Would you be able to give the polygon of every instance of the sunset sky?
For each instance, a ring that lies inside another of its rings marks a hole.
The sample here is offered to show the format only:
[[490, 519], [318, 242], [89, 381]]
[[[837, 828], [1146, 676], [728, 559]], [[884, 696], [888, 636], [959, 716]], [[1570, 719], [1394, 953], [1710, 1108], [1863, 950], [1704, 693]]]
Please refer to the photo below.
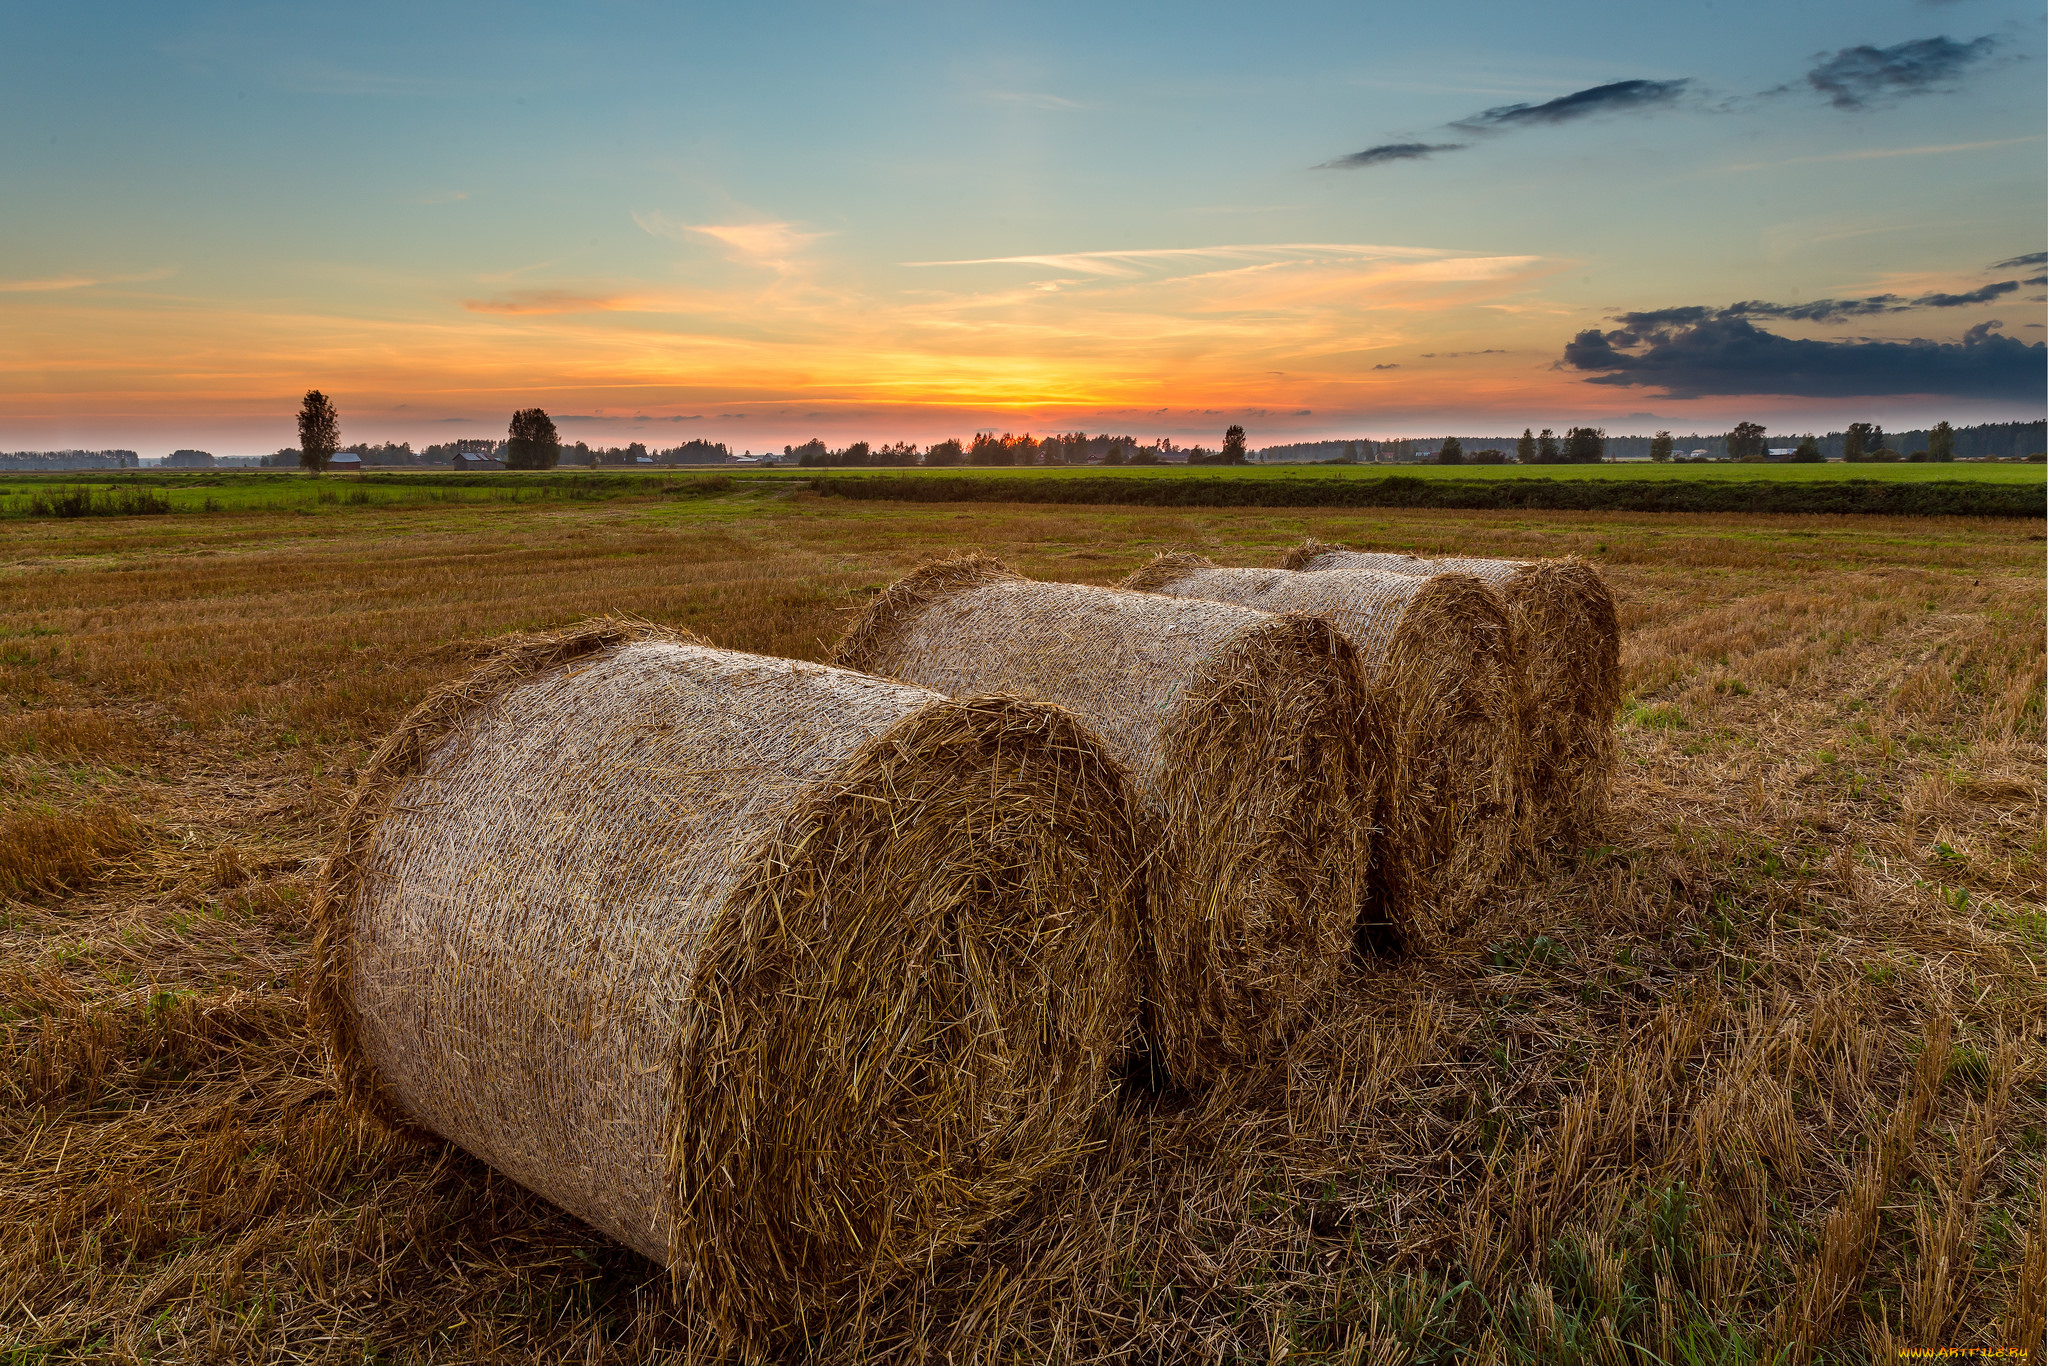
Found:
[[1834, 3], [1305, 5], [352, 5], [104, 4], [11, 5], [0, 56], [0, 449], [189, 446], [249, 455], [292, 444], [298, 395], [315, 386], [335, 397], [348, 441], [501, 435], [514, 407], [546, 407], [570, 441], [725, 440], [737, 448], [1078, 428], [1210, 442], [1241, 421], [1255, 446], [1300, 439], [1603, 425], [1611, 432], [1719, 430], [1747, 418], [1779, 431], [2040, 417], [2048, 401], [2043, 302], [2048, 76], [2041, 6], [2005, 0]]

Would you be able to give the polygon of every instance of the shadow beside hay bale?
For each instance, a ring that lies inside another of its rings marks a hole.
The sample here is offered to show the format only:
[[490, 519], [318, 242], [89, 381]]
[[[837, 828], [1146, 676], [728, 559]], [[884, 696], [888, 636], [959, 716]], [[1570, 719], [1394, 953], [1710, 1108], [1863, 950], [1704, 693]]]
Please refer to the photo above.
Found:
[[760, 1341], [801, 1335], [965, 1239], [1085, 1146], [1136, 1024], [1137, 818], [1125, 777], [1081, 727], [1057, 709], [1008, 698], [953, 699], [841, 670], [725, 651], [652, 626], [609, 622], [519, 642], [421, 706], [378, 751], [351, 802], [319, 895], [314, 999], [348, 1092], [387, 1117], [440, 1134], [670, 1269], [688, 1304], [725, 1337]]

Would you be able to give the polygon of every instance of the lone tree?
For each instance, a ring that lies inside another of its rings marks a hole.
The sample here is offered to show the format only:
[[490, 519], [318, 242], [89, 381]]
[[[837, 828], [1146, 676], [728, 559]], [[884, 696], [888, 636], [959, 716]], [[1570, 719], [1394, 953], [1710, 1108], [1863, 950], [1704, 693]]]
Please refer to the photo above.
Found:
[[298, 416], [300, 465], [309, 472], [318, 473], [325, 471], [339, 447], [339, 429], [338, 414], [332, 402], [319, 390], [311, 390], [306, 393]]
[[1756, 422], [1739, 422], [1726, 438], [1727, 453], [1735, 460], [1751, 462], [1762, 461], [1765, 457], [1765, 428]]
[[1444, 465], [1460, 465], [1464, 463], [1462, 444], [1455, 436], [1445, 438], [1436, 455], [1436, 463]]
[[1849, 424], [1844, 435], [1844, 460], [1850, 462], [1861, 462], [1875, 460], [1883, 447], [1884, 436], [1881, 427], [1872, 423], [1857, 422]]
[[1577, 426], [1569, 429], [1566, 437], [1563, 458], [1566, 463], [1601, 463], [1604, 459], [1606, 441], [1604, 430], [1591, 427]]
[[1530, 429], [1526, 428], [1516, 443], [1516, 456], [1518, 463], [1527, 464], [1536, 463], [1537, 451], [1536, 439]]
[[1807, 435], [1798, 444], [1792, 457], [1793, 463], [1825, 463], [1825, 458], [1814, 435]]
[[1667, 462], [1672, 458], [1674, 443], [1672, 435], [1668, 430], [1660, 430], [1652, 438], [1649, 454], [1653, 462]]
[[1218, 463], [1228, 465], [1243, 465], [1247, 463], [1246, 436], [1244, 428], [1240, 425], [1232, 424], [1225, 431], [1221, 456]]
[[1541, 431], [1537, 439], [1535, 463], [1560, 463], [1561, 459], [1558, 441], [1552, 430], [1547, 428]]
[[510, 469], [537, 470], [554, 468], [559, 460], [561, 447], [556, 427], [544, 410], [537, 407], [515, 411], [510, 422], [506, 466]]
[[1929, 433], [1928, 456], [1932, 462], [1951, 462], [1954, 458], [1954, 429], [1947, 420], [1938, 423]]

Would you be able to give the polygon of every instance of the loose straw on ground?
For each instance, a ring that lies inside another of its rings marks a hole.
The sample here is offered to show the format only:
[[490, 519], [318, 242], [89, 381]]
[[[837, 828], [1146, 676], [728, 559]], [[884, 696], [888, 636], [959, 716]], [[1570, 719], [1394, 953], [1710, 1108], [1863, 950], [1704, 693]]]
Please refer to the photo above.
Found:
[[1423, 579], [1358, 570], [1305, 574], [1273, 569], [1222, 567], [1197, 554], [1168, 552], [1124, 580], [1125, 589], [1228, 602], [1269, 611], [1308, 612], [1326, 616], [1353, 642], [1385, 723], [1396, 776], [1383, 793], [1379, 858], [1389, 899], [1408, 903], [1400, 920], [1417, 945], [1437, 945], [1463, 928], [1528, 841], [1524, 818], [1528, 769], [1522, 713], [1522, 669], [1513, 647], [1508, 610], [1496, 592], [1468, 575]]
[[925, 566], [882, 593], [840, 642], [834, 661], [952, 693], [1008, 690], [1068, 707], [1101, 736], [1149, 802], [1158, 849], [1146, 926], [1149, 1036], [1158, 1057], [1175, 1077], [1185, 1081], [1267, 1050], [1288, 1036], [1350, 958], [1367, 890], [1372, 831], [1356, 814], [1374, 803], [1383, 764], [1353, 649], [1326, 620], [1275, 616], [1235, 606], [1024, 579], [989, 557], [969, 556]]
[[725, 651], [643, 624], [604, 622], [522, 641], [424, 702], [378, 750], [351, 802], [319, 896], [314, 1000], [347, 1093], [390, 1120], [440, 1135], [669, 1268], [690, 1305], [724, 1330], [748, 1339], [797, 1336], [976, 1232], [1082, 1146], [1137, 1024], [1137, 811], [1121, 769], [1060, 709], [1010, 698], [958, 699], [840, 670]]
[[1405, 555], [1357, 551], [1308, 539], [1287, 553], [1281, 567], [1311, 572], [1360, 568], [1427, 578], [1446, 573], [1470, 574], [1498, 588], [1514, 613], [1529, 678], [1531, 782], [1538, 839], [1570, 850], [1595, 837], [1606, 809], [1615, 756], [1614, 720], [1620, 697], [1619, 631], [1614, 599], [1595, 567], [1575, 556], [1535, 561], [1496, 560], [1464, 557], [1428, 560]]

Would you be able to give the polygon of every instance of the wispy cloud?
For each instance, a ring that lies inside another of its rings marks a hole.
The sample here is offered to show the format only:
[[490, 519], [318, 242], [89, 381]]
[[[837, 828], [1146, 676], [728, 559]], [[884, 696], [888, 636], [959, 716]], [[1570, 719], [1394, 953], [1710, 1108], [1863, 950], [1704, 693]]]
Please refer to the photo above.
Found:
[[1692, 84], [1689, 78], [1659, 81], [1636, 79], [1614, 82], [1574, 92], [1542, 103], [1518, 103], [1495, 107], [1453, 122], [1450, 127], [1472, 132], [1486, 132], [1529, 126], [1562, 124], [1605, 113], [1670, 105]]
[[0, 293], [34, 293], [57, 292], [119, 284], [146, 282], [165, 278], [175, 272], [167, 268], [143, 273], [124, 275], [67, 275], [15, 280], [0, 280]]
[[1205, 247], [1136, 249], [906, 262], [902, 265], [916, 268], [998, 265], [1029, 265], [1087, 276], [1135, 278], [1173, 264], [1246, 263], [1342, 258], [1357, 259], [1432, 259], [1450, 255], [1442, 249], [1363, 244], [1286, 243], [1225, 245]]
[[472, 312], [511, 316], [568, 314], [627, 310], [636, 305], [632, 296], [600, 294], [554, 289], [514, 290], [493, 298], [463, 300], [463, 308]]
[[1468, 144], [1460, 143], [1429, 143], [1411, 141], [1383, 144], [1369, 148], [1320, 164], [1316, 169], [1357, 169], [1401, 161], [1422, 160], [1441, 153], [1463, 150]]
[[2048, 265], [2048, 251], [2037, 251], [2013, 257], [1993, 264], [1989, 269], [1995, 270], [2020, 269], [2035, 266]]
[[1995, 38], [1987, 34], [1963, 44], [1943, 36], [1910, 40], [1887, 47], [1860, 45], [1821, 55], [1806, 75], [1807, 82], [1837, 109], [1858, 110], [1886, 97], [1913, 95], [1942, 89], [1971, 66], [1988, 57], [1998, 45]]
[[[1583, 89], [1539, 103], [1524, 102], [1495, 106], [1443, 125], [1445, 132], [1461, 137], [1493, 135], [1524, 128], [1565, 124], [1607, 113], [1663, 107], [1675, 103], [1693, 83], [1688, 77], [1668, 80], [1631, 79]], [[1434, 142], [1412, 138], [1378, 144], [1319, 164], [1315, 169], [1361, 169], [1408, 161], [1417, 161], [1470, 148], [1470, 141]]]
[[993, 102], [1015, 104], [1037, 109], [1061, 111], [1083, 110], [1087, 106], [1079, 102], [1045, 92], [992, 90], [977, 91], [980, 98]]
[[367, 97], [388, 97], [409, 98], [454, 93], [454, 82], [438, 75], [401, 75], [318, 64], [303, 66], [278, 79], [296, 93]]
[[1648, 336], [1673, 327], [1689, 327], [1708, 322], [1747, 318], [1770, 318], [1822, 324], [1841, 322], [1854, 318], [1895, 314], [1917, 310], [1965, 307], [1985, 304], [2018, 290], [2022, 283], [2010, 279], [1959, 292], [1926, 292], [1912, 298], [1890, 293], [1847, 299], [1828, 298], [1791, 304], [1759, 300], [1742, 301], [1724, 307], [1684, 306], [1624, 313], [1615, 317], [1626, 331]]
[[777, 268], [786, 268], [804, 248], [829, 234], [805, 230], [790, 222], [770, 221], [730, 224], [684, 224], [657, 212], [635, 212], [632, 216], [636, 224], [650, 234], [678, 240], [706, 239], [718, 243], [728, 255], [745, 262]]
[[1962, 143], [1890, 148], [1868, 148], [1796, 157], [1775, 161], [1735, 164], [1719, 168], [1726, 172], [1743, 172], [1797, 165], [1958, 153], [2003, 147], [2042, 140], [2042, 134], [2018, 137]]

